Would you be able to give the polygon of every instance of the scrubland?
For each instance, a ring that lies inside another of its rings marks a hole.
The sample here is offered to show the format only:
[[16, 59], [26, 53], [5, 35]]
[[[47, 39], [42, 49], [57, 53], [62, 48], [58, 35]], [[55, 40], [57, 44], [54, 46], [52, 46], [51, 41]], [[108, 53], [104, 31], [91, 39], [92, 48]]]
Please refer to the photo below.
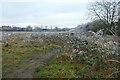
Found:
[[[28, 65], [27, 63], [29, 63], [32, 59], [34, 62], [34, 56], [38, 56], [44, 54], [50, 55], [49, 54], [50, 51], [53, 55], [54, 54], [53, 50], [59, 49], [61, 50], [57, 52], [57, 54], [53, 56], [48, 59], [45, 58], [47, 61], [42, 64], [44, 65], [40, 65], [36, 66], [32, 73], [32, 78], [118, 78], [120, 75], [120, 69], [119, 65], [120, 65], [119, 45], [119, 38], [118, 36], [106, 35], [101, 35], [97, 37], [93, 35], [89, 35], [85, 34], [86, 35], [75, 36], [74, 33], [59, 33], [50, 35], [50, 34], [35, 34], [21, 33], [17, 34], [13, 33], [15, 34], [11, 34], [8, 36], [3, 35], [4, 40], [2, 43], [2, 59], [3, 63], [2, 64], [3, 70], [2, 75], [3, 73], [3, 77], [9, 77], [18, 70], [23, 69], [24, 71], [24, 67]], [[40, 64], [39, 61], [42, 61], [38, 59], [38, 64]], [[32, 66], [28, 66], [30, 67], [34, 66], [33, 64]]]

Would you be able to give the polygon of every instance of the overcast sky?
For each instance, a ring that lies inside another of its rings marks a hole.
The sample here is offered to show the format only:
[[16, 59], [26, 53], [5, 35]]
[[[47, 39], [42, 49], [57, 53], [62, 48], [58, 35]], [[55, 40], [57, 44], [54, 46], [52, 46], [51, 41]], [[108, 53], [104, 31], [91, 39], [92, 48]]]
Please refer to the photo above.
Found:
[[50, 26], [67, 27], [75, 27], [80, 24], [85, 23], [89, 21], [87, 18], [87, 9], [89, 5], [89, 2], [95, 1], [93, 0], [38, 0], [19, 0], [1, 0], [0, 8], [1, 10], [1, 24], [3, 25], [7, 25], [24, 26], [31, 25], [42, 26], [40, 25], [47, 26], [45, 25]]

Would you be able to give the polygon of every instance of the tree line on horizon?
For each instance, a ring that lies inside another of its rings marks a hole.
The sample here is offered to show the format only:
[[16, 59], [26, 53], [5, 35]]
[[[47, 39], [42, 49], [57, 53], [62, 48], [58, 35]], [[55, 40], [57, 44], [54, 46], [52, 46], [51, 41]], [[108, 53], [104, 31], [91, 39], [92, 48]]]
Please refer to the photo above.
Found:
[[49, 26], [45, 26], [45, 28], [42, 28], [37, 26], [33, 28], [32, 26], [28, 26], [23, 28], [24, 27], [20, 27], [14, 26], [15, 27], [9, 26], [1, 26], [0, 29], [0, 31], [69, 31], [71, 29], [67, 28], [57, 28], [59, 27], [52, 28], [51, 26], [51, 29], [47, 28]]

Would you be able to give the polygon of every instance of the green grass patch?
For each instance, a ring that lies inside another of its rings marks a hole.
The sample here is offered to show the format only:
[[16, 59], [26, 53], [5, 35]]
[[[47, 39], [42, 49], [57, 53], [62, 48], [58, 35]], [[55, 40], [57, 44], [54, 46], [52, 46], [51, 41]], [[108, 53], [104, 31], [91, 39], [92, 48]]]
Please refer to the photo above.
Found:
[[2, 53], [2, 62], [3, 72], [3, 76], [5, 76], [9, 74], [18, 69], [18, 67], [22, 66], [25, 61], [29, 61], [33, 57], [36, 55], [43, 54], [47, 52], [51, 51], [57, 48], [58, 48], [62, 47], [57, 45], [52, 44], [48, 45], [44, 45], [40, 47], [37, 47], [30, 45], [25, 46], [21, 47], [18, 45], [14, 45], [13, 43], [13, 45], [9, 47], [4, 47], [3, 45], [2, 50], [3, 50]]
[[79, 77], [75, 74], [77, 68], [77, 70], [81, 70], [83, 67], [83, 66], [84, 65], [80, 64], [75, 65], [71, 63], [71, 60], [69, 60], [63, 61], [62, 58], [58, 58], [61, 57], [61, 55], [59, 55], [59, 57], [56, 57], [50, 60], [50, 62], [49, 62], [45, 65], [41, 67], [36, 68], [34, 75], [34, 77], [39, 78], [75, 78]]

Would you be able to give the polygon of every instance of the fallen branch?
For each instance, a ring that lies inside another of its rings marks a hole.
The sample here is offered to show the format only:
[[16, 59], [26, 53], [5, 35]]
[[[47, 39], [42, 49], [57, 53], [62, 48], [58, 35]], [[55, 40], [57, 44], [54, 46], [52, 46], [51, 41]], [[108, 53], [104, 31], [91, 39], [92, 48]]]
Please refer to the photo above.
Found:
[[115, 62], [120, 64], [120, 61], [116, 60], [107, 60], [107, 62]]

